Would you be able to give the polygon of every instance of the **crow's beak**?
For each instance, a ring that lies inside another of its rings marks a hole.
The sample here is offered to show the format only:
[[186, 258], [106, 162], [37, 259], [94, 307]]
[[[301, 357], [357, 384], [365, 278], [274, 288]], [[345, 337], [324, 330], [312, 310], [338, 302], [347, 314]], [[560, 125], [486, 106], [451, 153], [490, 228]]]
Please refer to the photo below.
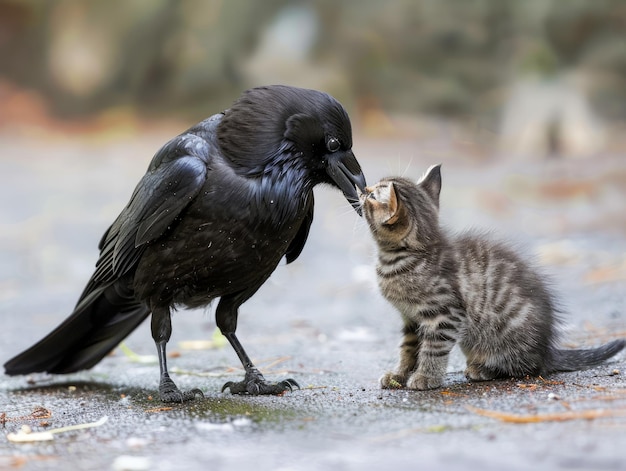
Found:
[[359, 215], [363, 215], [356, 187], [361, 191], [365, 191], [366, 181], [359, 164], [351, 150], [344, 153], [337, 153], [329, 158], [327, 166], [327, 172], [333, 181], [343, 193], [345, 197]]

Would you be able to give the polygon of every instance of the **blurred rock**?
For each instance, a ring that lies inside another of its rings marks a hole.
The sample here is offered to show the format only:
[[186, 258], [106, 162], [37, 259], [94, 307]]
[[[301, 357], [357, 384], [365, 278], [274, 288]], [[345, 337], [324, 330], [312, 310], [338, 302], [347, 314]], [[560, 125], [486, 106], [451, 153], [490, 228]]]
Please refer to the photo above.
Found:
[[542, 158], [548, 156], [565, 156], [575, 158], [581, 158], [593, 156], [601, 150], [604, 143], [605, 133], [602, 125], [591, 109], [587, 98], [571, 77], [560, 76], [551, 79], [529, 78], [520, 81], [513, 86], [508, 99], [503, 108], [503, 113], [500, 146], [501, 152], [512, 158]]

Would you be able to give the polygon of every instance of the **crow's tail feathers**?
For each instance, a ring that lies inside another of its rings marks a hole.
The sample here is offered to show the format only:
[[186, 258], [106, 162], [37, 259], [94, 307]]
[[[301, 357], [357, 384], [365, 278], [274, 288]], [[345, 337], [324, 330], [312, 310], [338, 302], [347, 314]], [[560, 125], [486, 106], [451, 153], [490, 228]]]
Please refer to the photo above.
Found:
[[69, 373], [90, 368], [94, 366], [136, 328], [151, 313], [146, 305], [137, 301], [134, 297], [132, 289], [120, 279], [112, 283], [98, 286], [90, 283], [78, 303], [73, 313], [51, 333], [30, 348], [5, 363], [5, 372], [9, 375], [18, 375], [36, 372]]
[[560, 372], [575, 371], [596, 366], [618, 353], [626, 346], [626, 340], [622, 339], [618, 339], [596, 348], [586, 349], [575, 349], [571, 350], [555, 349], [551, 352], [550, 358], [547, 365], [549, 372]]

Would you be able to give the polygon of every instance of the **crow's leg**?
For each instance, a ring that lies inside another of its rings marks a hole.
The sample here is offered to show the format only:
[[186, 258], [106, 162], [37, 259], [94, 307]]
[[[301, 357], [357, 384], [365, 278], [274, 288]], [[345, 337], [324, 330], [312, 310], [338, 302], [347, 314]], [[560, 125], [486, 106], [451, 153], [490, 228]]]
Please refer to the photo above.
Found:
[[228, 340], [238, 356], [245, 370], [245, 376], [243, 381], [237, 382], [228, 381], [222, 388], [222, 392], [229, 388], [232, 394], [271, 395], [281, 394], [287, 391], [292, 391], [294, 387], [299, 388], [298, 383], [292, 379], [287, 379], [283, 381], [275, 383], [267, 382], [261, 373], [254, 365], [245, 351], [235, 334], [238, 312], [238, 308], [242, 301], [237, 302], [236, 298], [223, 297], [221, 298], [216, 311], [216, 319], [217, 325], [223, 334]]
[[228, 381], [222, 388], [222, 392], [229, 388], [232, 394], [268, 395], [273, 394], [281, 394], [287, 391], [292, 391], [294, 387], [299, 388], [298, 383], [292, 379], [287, 379], [283, 381], [275, 383], [267, 382], [259, 370], [254, 365], [249, 358], [236, 336], [234, 332], [228, 332], [224, 334], [234, 349], [242, 363], [246, 371], [245, 376], [243, 381], [237, 382]]
[[171, 379], [167, 370], [166, 345], [170, 338], [172, 329], [171, 326], [171, 316], [169, 307], [153, 307], [151, 322], [152, 335], [156, 345], [157, 349], [160, 371], [159, 395], [162, 402], [182, 402], [194, 399], [197, 394], [203, 397], [203, 393], [198, 389], [183, 392], [182, 393]]

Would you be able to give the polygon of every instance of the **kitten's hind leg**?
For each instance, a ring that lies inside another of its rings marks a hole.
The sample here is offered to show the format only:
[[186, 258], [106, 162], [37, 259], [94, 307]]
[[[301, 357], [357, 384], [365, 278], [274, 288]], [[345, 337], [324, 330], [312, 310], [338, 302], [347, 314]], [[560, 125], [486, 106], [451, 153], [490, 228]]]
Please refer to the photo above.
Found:
[[465, 371], [465, 375], [467, 379], [473, 382], [487, 381], [497, 379], [503, 377], [502, 373], [477, 362], [468, 363], [467, 367]]
[[380, 379], [381, 387], [385, 389], [397, 389], [405, 387], [408, 378], [416, 368], [419, 349], [421, 344], [421, 340], [417, 333], [417, 326], [413, 325], [405, 325], [403, 331], [404, 336], [400, 348], [400, 360], [395, 372], [386, 372]]

